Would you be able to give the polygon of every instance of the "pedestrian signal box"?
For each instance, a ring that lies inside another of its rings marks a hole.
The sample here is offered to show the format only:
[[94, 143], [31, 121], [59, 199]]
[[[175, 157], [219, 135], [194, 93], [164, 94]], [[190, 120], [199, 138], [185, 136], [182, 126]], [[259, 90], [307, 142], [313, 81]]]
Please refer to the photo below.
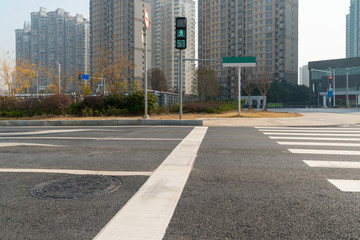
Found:
[[175, 48], [178, 49], [183, 50], [181, 49], [186, 49], [187, 45], [186, 41], [187, 27], [187, 19], [184, 17], [178, 17], [176, 18], [175, 35]]

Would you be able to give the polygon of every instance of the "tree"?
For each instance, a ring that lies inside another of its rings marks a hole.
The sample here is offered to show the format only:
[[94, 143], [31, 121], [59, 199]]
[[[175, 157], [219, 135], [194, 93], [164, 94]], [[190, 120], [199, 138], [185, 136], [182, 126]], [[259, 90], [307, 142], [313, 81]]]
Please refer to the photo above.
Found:
[[41, 67], [41, 63], [39, 63], [38, 67], [34, 62], [33, 64], [32, 58], [28, 59], [21, 59], [17, 60], [15, 70], [15, 84], [16, 82], [15, 89], [16, 87], [18, 93], [23, 93], [30, 94], [30, 90], [32, 89], [36, 89], [36, 80], [38, 76], [38, 71]]
[[148, 76], [148, 87], [154, 90], [164, 91], [168, 91], [168, 86], [164, 72], [158, 69], [157, 69], [151, 68], [153, 69], [149, 69], [147, 74]]
[[105, 47], [98, 47], [96, 56], [94, 60], [95, 69], [93, 69], [95, 73], [95, 79], [92, 84], [97, 84], [101, 80], [105, 81], [107, 91], [113, 93], [122, 93], [128, 90], [128, 82], [131, 76], [131, 72], [135, 67], [130, 58], [130, 53], [126, 54], [122, 54], [122, 51], [116, 51], [112, 53]]
[[257, 86], [259, 91], [263, 98], [263, 110], [265, 111], [267, 110], [265, 98], [269, 89], [271, 85], [271, 82], [268, 77], [268, 75], [265, 71], [265, 73], [260, 75], [260, 79], [258, 81]]
[[244, 90], [248, 96], [249, 109], [252, 109], [251, 102], [251, 97], [253, 92], [256, 87], [257, 86], [253, 83], [252, 83], [250, 79], [249, 79], [245, 81], [243, 87]]
[[15, 93], [13, 78], [13, 77], [15, 70], [15, 62], [13, 58], [9, 53], [10, 52], [2, 53], [0, 57], [0, 85], [3, 87], [7, 88], [8, 94], [9, 95], [13, 96]]
[[195, 73], [195, 77], [192, 88], [193, 92], [193, 94], [198, 96], [201, 101], [204, 101], [210, 98], [213, 98], [218, 95], [219, 89], [219, 85], [216, 80], [216, 75], [215, 71], [209, 69], [203, 68], [198, 68]]

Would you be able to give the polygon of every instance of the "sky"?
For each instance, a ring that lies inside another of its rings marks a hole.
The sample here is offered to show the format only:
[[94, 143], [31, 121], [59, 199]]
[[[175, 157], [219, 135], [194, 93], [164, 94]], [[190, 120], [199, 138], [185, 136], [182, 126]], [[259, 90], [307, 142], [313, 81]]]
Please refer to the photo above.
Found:
[[[339, 58], [344, 58], [346, 49], [346, 15], [349, 12], [350, 0], [299, 0], [299, 67], [304, 65], [311, 61], [323, 60]], [[24, 21], [30, 21], [30, 13], [39, 11], [39, 7], [45, 7], [49, 11], [53, 11], [59, 8], [63, 8], [73, 16], [77, 13], [83, 14], [87, 19], [89, 16], [89, 0], [1, 0], [0, 6], [0, 52], [15, 52], [15, 30], [23, 27]]]

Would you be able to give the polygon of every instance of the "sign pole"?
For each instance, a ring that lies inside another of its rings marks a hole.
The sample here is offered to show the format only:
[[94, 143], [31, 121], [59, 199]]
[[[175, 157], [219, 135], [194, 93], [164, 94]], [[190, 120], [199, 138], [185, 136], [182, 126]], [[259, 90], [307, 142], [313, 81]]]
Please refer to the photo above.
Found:
[[238, 67], [238, 115], [240, 118], [241, 110], [241, 67]]
[[145, 18], [144, 37], [144, 70], [145, 74], [144, 79], [144, 90], [145, 106], [144, 110], [145, 112], [143, 118], [144, 119], [148, 119], [150, 118], [148, 114], [148, 97], [147, 87], [148, 83], [147, 78], [147, 30], [149, 27], [149, 21], [148, 12], [146, 8], [145, 10]]

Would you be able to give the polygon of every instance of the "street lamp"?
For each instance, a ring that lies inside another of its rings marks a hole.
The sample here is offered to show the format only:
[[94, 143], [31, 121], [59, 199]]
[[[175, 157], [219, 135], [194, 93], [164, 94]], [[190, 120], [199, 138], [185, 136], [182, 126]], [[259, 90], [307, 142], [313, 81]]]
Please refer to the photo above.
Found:
[[58, 64], [58, 70], [59, 68], [58, 78], [59, 92], [59, 96], [61, 93], [60, 83], [60, 79], [61, 75], [60, 77], [61, 71], [61, 67], [60, 62], [59, 64], [58, 62], [54, 60], [56, 64]]

